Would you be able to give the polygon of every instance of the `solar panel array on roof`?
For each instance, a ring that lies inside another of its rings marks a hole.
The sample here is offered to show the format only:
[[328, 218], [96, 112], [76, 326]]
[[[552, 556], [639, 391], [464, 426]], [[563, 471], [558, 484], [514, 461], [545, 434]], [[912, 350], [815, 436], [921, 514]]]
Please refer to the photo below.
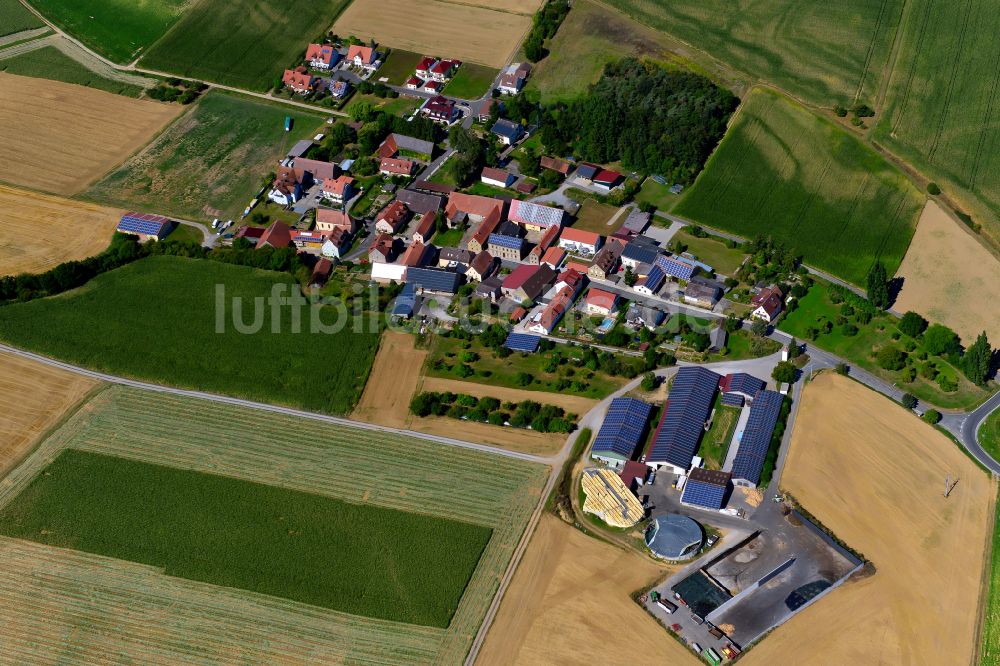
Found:
[[679, 279], [688, 280], [694, 275], [696, 268], [693, 264], [675, 257], [662, 255], [656, 258], [655, 265], [667, 274]]
[[647, 462], [652, 463], [668, 463], [684, 469], [688, 468], [697, 449], [698, 443], [711, 408], [720, 377], [717, 373], [702, 367], [688, 366], [680, 369], [675, 376], [668, 398], [667, 405], [659, 424]]
[[749, 415], [733, 465], [732, 473], [734, 479], [746, 480], [755, 485], [760, 482], [760, 476], [780, 412], [783, 396], [778, 392], [762, 390], [757, 393], [751, 406]]
[[722, 397], [721, 401], [723, 405], [729, 406], [742, 407], [744, 403], [744, 398], [742, 395], [735, 393], [725, 393]]
[[424, 290], [448, 293], [455, 293], [459, 287], [460, 275], [454, 272], [438, 268], [422, 267], [409, 267], [406, 273], [406, 282]]
[[708, 509], [718, 510], [722, 508], [727, 490], [726, 486], [701, 480], [693, 476], [688, 479], [680, 502]]
[[765, 382], [754, 376], [744, 373], [734, 373], [728, 376], [728, 385], [725, 389], [727, 393], [741, 393], [747, 396], [754, 396], [766, 386]]
[[416, 303], [415, 288], [412, 283], [406, 283], [396, 299], [391, 314], [395, 316], [399, 316], [407, 318], [412, 317]]
[[534, 353], [539, 348], [540, 338], [537, 336], [511, 332], [505, 340], [504, 346], [513, 351], [519, 351], [529, 353]]
[[502, 235], [493, 233], [489, 235], [488, 244], [511, 249], [520, 250], [524, 244], [524, 240], [518, 237]]
[[653, 293], [657, 292], [662, 286], [666, 279], [664, 272], [657, 266], [653, 266], [648, 273], [641, 286], [650, 292]]
[[611, 453], [626, 459], [631, 457], [640, 441], [649, 419], [652, 405], [627, 396], [613, 399], [606, 416], [592, 446], [592, 453]]
[[158, 215], [129, 212], [122, 216], [117, 228], [121, 232], [149, 235], [157, 235], [162, 231], [164, 227], [170, 223], [169, 219]]

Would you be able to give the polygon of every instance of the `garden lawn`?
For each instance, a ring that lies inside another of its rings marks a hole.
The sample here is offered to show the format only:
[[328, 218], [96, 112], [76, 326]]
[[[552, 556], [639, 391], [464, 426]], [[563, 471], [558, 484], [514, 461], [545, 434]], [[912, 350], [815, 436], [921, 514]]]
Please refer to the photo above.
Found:
[[491, 528], [370, 505], [354, 504], [329, 497], [232, 478], [67, 448], [0, 513], [0, 534], [164, 568], [166, 575], [267, 594], [362, 616], [446, 628], [492, 534]]
[[713, 267], [716, 272], [728, 276], [733, 276], [742, 264], [747, 254], [740, 249], [732, 249], [726, 246], [725, 242], [713, 237], [699, 238], [691, 234], [686, 226], [674, 239], [687, 246], [687, 251], [697, 257], [701, 261]]
[[[614, 206], [603, 204], [592, 198], [585, 198], [572, 226], [575, 229], [598, 233], [603, 236], [609, 236], [619, 229], [624, 224], [627, 214], [618, 215], [620, 209]], [[607, 224], [617, 215], [614, 224]]]
[[289, 0], [278, 5], [257, 0], [203, 0], [192, 6], [169, 32], [150, 49], [141, 60], [142, 67], [256, 91], [265, 91], [272, 87], [284, 69], [298, 64], [309, 42], [328, 28], [348, 1], [312, 2], [308, 0]]
[[439, 233], [435, 233], [434, 238], [434, 245], [441, 247], [457, 247], [464, 235], [464, 230], [460, 228], [454, 228]]
[[[187, 0], [144, 0], [140, 2], [123, 2], [116, 0], [32, 0], [32, 5], [48, 19], [87, 46], [117, 63], [128, 63], [163, 36], [191, 3]], [[225, 4], [214, 0], [205, 0], [197, 6], [206, 5], [214, 6]]]
[[698, 455], [703, 458], [708, 469], [721, 469], [737, 425], [741, 410], [734, 407], [722, 406], [721, 401], [721, 393], [716, 398], [714, 407], [715, 412], [711, 427], [705, 433], [702, 438]]
[[[275, 170], [277, 162], [297, 140], [312, 137], [323, 123], [323, 116], [266, 102], [211, 91], [149, 145], [85, 192], [87, 198], [129, 208], [133, 207], [199, 221], [213, 218], [236, 219], [260, 189], [268, 173]], [[291, 113], [295, 122], [291, 132], [284, 132], [284, 118]]]
[[[899, 388], [932, 405], [950, 409], [969, 409], [981, 403], [990, 396], [991, 391], [979, 387], [968, 381], [964, 374], [942, 357], [928, 356], [926, 362], [932, 362], [939, 373], [957, 383], [957, 391], [945, 392], [938, 383], [918, 375], [912, 383], [903, 383], [899, 372], [881, 369], [873, 357], [874, 352], [886, 345], [892, 344], [902, 349], [906, 336], [895, 342], [891, 336], [897, 329], [898, 319], [888, 314], [876, 315], [868, 325], [857, 324], [859, 331], [855, 336], [846, 336], [836, 322], [843, 305], [831, 302], [827, 285], [818, 281], [803, 298], [798, 300], [798, 307], [779, 321], [778, 328], [802, 341], [809, 341], [809, 327], [819, 327], [825, 320], [834, 324], [831, 333], [819, 335], [813, 344], [867, 370], [890, 384], [897, 384]], [[912, 358], [922, 350], [917, 339], [917, 347], [910, 355], [918, 369], [925, 362]]]
[[43, 27], [44, 24], [34, 15], [16, 0], [0, 0], [0, 37], [36, 28]]
[[102, 77], [71, 58], [54, 46], [47, 46], [8, 59], [0, 60], [0, 70], [11, 74], [60, 81], [89, 87], [131, 97], [139, 97], [143, 90], [141, 87]]
[[442, 92], [450, 97], [473, 100], [481, 98], [489, 92], [493, 83], [499, 74], [499, 70], [473, 63], [466, 62], [462, 64], [455, 76], [447, 85]]
[[924, 197], [900, 171], [855, 136], [774, 91], [757, 88], [749, 94], [730, 129], [696, 181], [673, 210], [677, 215], [749, 238], [767, 234], [804, 255], [804, 262], [861, 286], [872, 263], [880, 257], [891, 276], [899, 266], [912, 237]]
[[[254, 298], [267, 299], [277, 285], [287, 297], [294, 282], [287, 275], [205, 260], [153, 256], [99, 276], [81, 288], [58, 296], [0, 307], [0, 339], [14, 345], [100, 371], [166, 384], [336, 414], [348, 414], [358, 399], [367, 378], [378, 343], [378, 324], [365, 321], [364, 332], [355, 332], [352, 324], [333, 334], [309, 334], [311, 310], [302, 307], [302, 333], [294, 332], [289, 308], [283, 309], [277, 332], [271, 332], [271, 313], [260, 306], [261, 331], [240, 333], [232, 321], [240, 314], [247, 327], [254, 322]], [[337, 319], [331, 308], [323, 308], [324, 322], [332, 325]], [[217, 311], [217, 288], [226, 290]], [[239, 313], [235, 303], [242, 299]]]
[[892, 42], [903, 7], [903, 0], [840, 0], [836, 2], [799, 2], [792, 0], [621, 0], [613, 6], [640, 22], [679, 39], [703, 53], [690, 55], [699, 61], [714, 58], [757, 79], [771, 82], [797, 96], [822, 105], [851, 102], [857, 97], [869, 103], [874, 102], [892, 46]]
[[408, 78], [415, 75], [415, 68], [424, 55], [419, 53], [398, 49], [392, 49], [388, 57], [372, 79], [372, 84], [382, 78], [388, 78], [387, 84], [402, 86]]
[[421, 104], [422, 100], [417, 98], [401, 96], [394, 98], [381, 98], [372, 94], [367, 95], [355, 94], [345, 109], [346, 113], [351, 114], [352, 110], [358, 103], [365, 102], [392, 115], [407, 116], [411, 114]]
[[[669, 193], [669, 186], [660, 184], [651, 178], [646, 178], [643, 182], [639, 191], [635, 197], [636, 201], [640, 203], [647, 203], [662, 211], [667, 212], [671, 211], [680, 199], [680, 195]], [[664, 223], [669, 224], [668, 220], [654, 220], [654, 223]]]

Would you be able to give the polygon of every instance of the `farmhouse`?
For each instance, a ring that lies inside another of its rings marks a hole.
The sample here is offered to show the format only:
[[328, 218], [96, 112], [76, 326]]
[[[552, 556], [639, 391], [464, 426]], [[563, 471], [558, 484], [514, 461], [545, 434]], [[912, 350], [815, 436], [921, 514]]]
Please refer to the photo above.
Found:
[[610, 526], [621, 528], [632, 527], [644, 518], [645, 512], [640, 502], [614, 471], [606, 469], [585, 469], [581, 478], [581, 484], [585, 496], [583, 507], [584, 512], [594, 514]]
[[165, 217], [158, 215], [133, 212], [127, 212], [121, 218], [116, 228], [117, 233], [137, 236], [141, 243], [150, 240], [159, 241], [164, 239], [174, 229], [175, 225], [172, 221]]
[[612, 400], [604, 420], [591, 448], [591, 458], [601, 461], [614, 468], [619, 469], [632, 458], [639, 444], [643, 439], [652, 409], [651, 405], [632, 397], [617, 397]]
[[751, 314], [751, 318], [759, 319], [772, 324], [783, 309], [783, 295], [780, 289], [774, 284], [760, 290], [760, 291], [751, 298], [751, 305], [755, 308]]
[[551, 333], [572, 303], [575, 293], [571, 287], [563, 287], [557, 291], [556, 295], [535, 319], [526, 326], [527, 330], [533, 332], [547, 335]]
[[650, 330], [654, 330], [666, 319], [666, 314], [660, 310], [639, 304], [634, 303], [630, 303], [626, 313], [626, 323], [634, 329], [638, 329], [643, 326]]
[[534, 301], [554, 282], [557, 276], [555, 271], [546, 264], [535, 266], [524, 264], [513, 271], [503, 280], [502, 289], [503, 295], [517, 302]]
[[352, 65], [371, 71], [377, 68], [381, 64], [378, 58], [379, 54], [371, 46], [351, 45], [348, 50], [347, 59]]
[[564, 214], [561, 209], [525, 201], [513, 200], [510, 204], [510, 208], [507, 219], [517, 224], [524, 226], [527, 230], [544, 231], [552, 227], [561, 228]]
[[608, 316], [615, 311], [618, 299], [617, 294], [599, 289], [595, 288], [591, 288], [586, 299], [586, 310], [588, 314]]
[[495, 258], [488, 252], [484, 251], [477, 254], [471, 262], [465, 274], [467, 278], [474, 281], [481, 282], [485, 280], [491, 276], [495, 269]]
[[421, 109], [421, 112], [433, 121], [448, 124], [453, 120], [456, 114], [455, 103], [454, 101], [438, 95], [427, 100]]
[[382, 142], [376, 153], [379, 158], [388, 158], [397, 157], [401, 152], [406, 156], [427, 161], [431, 159], [434, 149], [434, 142], [423, 140], [397, 133], [392, 133]]
[[409, 209], [415, 213], [425, 215], [430, 214], [432, 215], [441, 209], [443, 199], [439, 196], [421, 193], [414, 190], [404, 189], [397, 192], [397, 199], [403, 202]]
[[634, 285], [634, 290], [638, 293], [650, 296], [656, 295], [663, 286], [666, 281], [666, 276], [658, 266], [653, 266], [644, 277], [640, 278]]
[[716, 287], [702, 283], [695, 282], [691, 282], [684, 288], [684, 302], [709, 309], [713, 308], [720, 298], [721, 291]]
[[409, 268], [414, 267], [424, 266], [425, 260], [430, 253], [427, 246], [423, 243], [418, 241], [413, 241], [406, 249], [400, 258], [399, 263]]
[[502, 287], [502, 280], [495, 276], [482, 281], [475, 289], [474, 294], [476, 298], [484, 299], [494, 303], [498, 302], [502, 296], [501, 285]]
[[496, 136], [503, 145], [509, 146], [515, 143], [520, 139], [524, 132], [523, 127], [518, 123], [502, 118], [496, 121], [491, 131]]
[[488, 251], [494, 256], [498, 257], [503, 260], [520, 261], [524, 256], [525, 240], [515, 235], [507, 235], [500, 233], [491, 233], [488, 238], [487, 247]]
[[509, 188], [515, 182], [516, 178], [511, 172], [502, 169], [491, 167], [483, 167], [481, 174], [481, 182], [495, 187], [504, 188]]
[[677, 473], [682, 473], [689, 468], [710, 412], [721, 377], [717, 373], [700, 366], [682, 367], [676, 374], [646, 461], [647, 465], [654, 467], [667, 466]]
[[498, 84], [498, 89], [501, 93], [511, 95], [516, 95], [522, 90], [527, 79], [530, 73], [531, 67], [529, 63], [514, 63], [508, 66], [500, 77]]
[[433, 215], [422, 215], [418, 221], [412, 237], [415, 242], [427, 243], [435, 228], [435, 219]]
[[438, 256], [438, 266], [444, 268], [454, 268], [460, 265], [468, 266], [473, 258], [473, 254], [467, 250], [449, 247], [444, 247], [440, 249]]
[[395, 242], [392, 236], [388, 234], [382, 233], [377, 236], [373, 242], [369, 250], [369, 261], [372, 263], [388, 263], [392, 262], [396, 255], [396, 249]]
[[327, 70], [333, 68], [340, 59], [340, 55], [336, 49], [331, 44], [308, 44], [305, 59], [313, 69]]
[[559, 239], [559, 246], [569, 251], [589, 255], [595, 254], [601, 246], [603, 241], [602, 237], [596, 233], [567, 227], [563, 229]]
[[353, 188], [354, 178], [344, 175], [334, 178], [324, 179], [322, 191], [323, 197], [336, 204], [341, 204], [350, 199], [354, 192]]
[[307, 172], [313, 180], [321, 180], [326, 181], [334, 178], [340, 174], [340, 170], [339, 166], [331, 162], [305, 158], [306, 157], [296, 157], [291, 162], [290, 166]]
[[312, 184], [312, 178], [308, 171], [280, 165], [268, 196], [271, 201], [283, 206], [291, 205], [300, 199], [304, 190]]
[[291, 230], [289, 226], [284, 223], [279, 221], [275, 221], [265, 230], [257, 244], [256, 248], [269, 247], [277, 249], [289, 247], [292, 243]]
[[641, 264], [652, 264], [660, 254], [660, 249], [654, 240], [646, 236], [638, 236], [626, 244], [622, 250], [621, 255], [621, 261], [622, 265], [634, 271]]
[[527, 263], [537, 265], [542, 262], [545, 253], [552, 247], [558, 237], [560, 230], [560, 226], [551, 226], [546, 229], [538, 243], [530, 252], [527, 258]]
[[342, 228], [336, 227], [328, 232], [322, 245], [321, 252], [325, 257], [341, 258], [344, 250], [349, 246], [350, 234]]
[[600, 249], [594, 258], [592, 263], [587, 271], [588, 275], [591, 279], [597, 279], [604, 280], [614, 273], [624, 246], [616, 242], [609, 242]]
[[685, 485], [681, 498], [681, 504], [689, 506], [712, 510], [719, 510], [724, 506], [729, 489], [731, 476], [728, 472], [695, 468], [691, 472]]
[[558, 247], [550, 247], [541, 258], [541, 263], [545, 263], [555, 269], [559, 268], [565, 260], [566, 254], [565, 250]]
[[379, 213], [376, 219], [375, 231], [386, 234], [396, 234], [404, 227], [409, 219], [409, 211], [405, 205], [400, 200], [395, 200]]
[[406, 159], [390, 158], [381, 158], [379, 170], [381, 174], [385, 176], [410, 176], [414, 172], [415, 166], [415, 162]]
[[335, 229], [341, 229], [349, 234], [355, 231], [355, 221], [345, 212], [327, 208], [316, 208], [315, 230], [322, 232], [330, 232]]
[[305, 67], [301, 66], [293, 70], [285, 69], [282, 78], [282, 83], [288, 88], [299, 94], [306, 94], [314, 90], [320, 78], [310, 75]]
[[554, 287], [557, 293], [564, 289], [569, 288], [574, 296], [578, 293], [585, 284], [586, 280], [583, 273], [572, 268], [567, 268], [558, 274]]
[[657, 517], [647, 528], [644, 537], [646, 545], [655, 556], [662, 559], [673, 561], [691, 557], [701, 548], [703, 541], [703, 532], [699, 523], [688, 517], [678, 514], [668, 514]]

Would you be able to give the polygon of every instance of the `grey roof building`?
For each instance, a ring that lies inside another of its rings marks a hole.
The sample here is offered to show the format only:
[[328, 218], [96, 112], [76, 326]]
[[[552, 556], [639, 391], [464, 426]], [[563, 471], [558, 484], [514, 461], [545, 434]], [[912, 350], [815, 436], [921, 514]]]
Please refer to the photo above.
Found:
[[625, 245], [621, 255], [622, 261], [633, 266], [644, 263], [652, 264], [660, 254], [660, 248], [652, 239], [645, 236], [638, 236]]
[[460, 284], [461, 275], [455, 272], [439, 268], [425, 267], [412, 267], [407, 269], [406, 280], [408, 284], [412, 284], [417, 291], [427, 292], [456, 293]]
[[397, 198], [405, 204], [411, 210], [415, 213], [422, 214], [434, 213], [441, 209], [443, 202], [443, 198], [437, 195], [427, 194], [408, 189], [404, 189], [397, 192]]
[[654, 466], [664, 464], [669, 465], [682, 473], [690, 467], [719, 386], [721, 375], [699, 365], [680, 368], [675, 376], [659, 426], [656, 432], [651, 450], [647, 458], [647, 464]]
[[663, 559], [672, 560], [685, 559], [694, 555], [700, 548], [703, 542], [703, 532], [699, 523], [688, 517], [677, 514], [667, 514], [654, 519], [647, 528], [645, 535], [645, 542], [655, 556]]

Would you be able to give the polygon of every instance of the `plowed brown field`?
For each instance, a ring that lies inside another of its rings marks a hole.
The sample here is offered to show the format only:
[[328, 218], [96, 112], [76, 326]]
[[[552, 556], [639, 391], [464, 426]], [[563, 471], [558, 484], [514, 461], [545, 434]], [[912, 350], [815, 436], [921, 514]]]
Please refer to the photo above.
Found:
[[75, 194], [120, 163], [150, 140], [182, 110], [182, 106], [125, 97], [78, 85], [0, 73], [0, 181], [60, 194]]

